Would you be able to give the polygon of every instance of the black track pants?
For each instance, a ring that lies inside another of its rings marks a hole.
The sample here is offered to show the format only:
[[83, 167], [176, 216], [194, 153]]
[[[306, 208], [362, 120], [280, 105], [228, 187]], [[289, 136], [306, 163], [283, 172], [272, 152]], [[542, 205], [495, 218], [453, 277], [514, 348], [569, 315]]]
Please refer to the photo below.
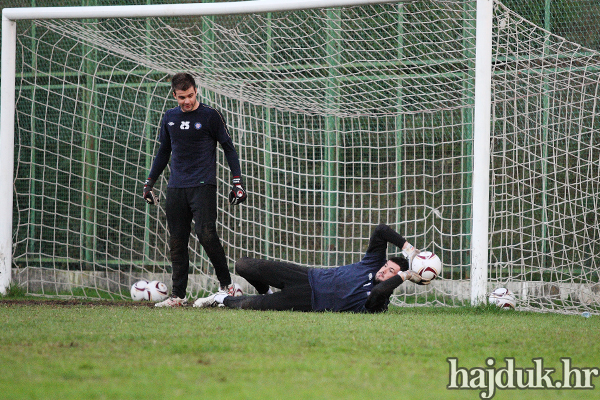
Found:
[[[311, 298], [312, 292], [308, 278], [309, 268], [286, 262], [273, 261], [248, 258], [242, 258], [236, 262], [236, 272], [245, 279], [261, 294], [254, 296], [227, 297], [224, 303], [227, 307], [260, 310], [283, 310], [312, 311]], [[265, 294], [270, 286], [281, 290], [271, 294]]]
[[188, 246], [192, 219], [195, 224], [195, 229], [199, 242], [203, 247], [213, 266], [221, 286], [230, 285], [231, 277], [229, 272], [225, 253], [216, 230], [217, 209], [216, 202], [216, 185], [203, 185], [198, 187], [188, 188], [168, 188], [167, 192], [166, 209], [167, 222], [170, 235], [169, 243], [172, 266], [173, 294], [181, 298], [185, 297], [188, 281], [189, 267], [189, 259]]

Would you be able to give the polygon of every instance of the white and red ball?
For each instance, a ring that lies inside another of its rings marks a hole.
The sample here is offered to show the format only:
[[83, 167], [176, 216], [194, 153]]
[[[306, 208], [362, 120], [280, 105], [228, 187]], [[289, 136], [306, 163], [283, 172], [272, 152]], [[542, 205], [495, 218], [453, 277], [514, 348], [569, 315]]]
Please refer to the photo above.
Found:
[[168, 296], [168, 288], [165, 283], [156, 280], [148, 283], [146, 290], [146, 295], [145, 299], [152, 302], [159, 302], [165, 300]]
[[516, 305], [516, 300], [515, 296], [513, 292], [507, 289], [502, 287], [503, 288], [498, 288], [491, 293], [488, 300], [490, 304], [495, 304], [499, 307], [506, 309], [515, 309]]
[[148, 281], [144, 280], [139, 280], [133, 284], [130, 290], [131, 296], [131, 298], [135, 301], [141, 301], [145, 299], [146, 297], [146, 290], [148, 283]]
[[243, 291], [241, 286], [239, 284], [235, 283], [234, 283], [232, 287], [228, 290], [228, 295], [231, 296], [238, 297], [236, 296], [241, 296], [243, 295]]
[[430, 280], [434, 279], [441, 274], [442, 270], [442, 265], [441, 261], [439, 257], [433, 253], [428, 251], [423, 251], [418, 254], [415, 257], [412, 261], [411, 268], [414, 272], [418, 273], [422, 278], [426, 280]]

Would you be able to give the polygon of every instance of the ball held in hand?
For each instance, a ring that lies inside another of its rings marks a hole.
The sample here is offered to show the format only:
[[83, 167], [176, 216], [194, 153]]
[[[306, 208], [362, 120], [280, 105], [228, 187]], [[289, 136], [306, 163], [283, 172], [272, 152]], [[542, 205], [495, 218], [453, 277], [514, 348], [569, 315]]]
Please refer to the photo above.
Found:
[[431, 252], [427, 251], [422, 251], [416, 255], [412, 262], [411, 267], [412, 270], [417, 273], [425, 280], [431, 280], [436, 278], [442, 271], [442, 266], [441, 261], [438, 256]]

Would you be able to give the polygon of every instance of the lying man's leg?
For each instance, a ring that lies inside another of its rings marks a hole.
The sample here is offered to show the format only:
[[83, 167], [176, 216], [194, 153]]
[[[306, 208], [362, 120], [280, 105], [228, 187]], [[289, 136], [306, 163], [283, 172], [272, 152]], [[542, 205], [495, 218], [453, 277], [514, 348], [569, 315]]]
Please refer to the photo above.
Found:
[[312, 311], [311, 297], [312, 293], [310, 285], [307, 280], [305, 284], [288, 285], [279, 291], [272, 294], [237, 296], [239, 297], [228, 296], [224, 298], [223, 303], [227, 307], [232, 308], [261, 310], [272, 310], [281, 311], [285, 310], [304, 311]]
[[[196, 300], [193, 306], [202, 308], [207, 307], [221, 306], [225, 305], [231, 308], [262, 310], [283, 310], [312, 311], [312, 292], [308, 278], [309, 268], [291, 263], [248, 258], [242, 258], [236, 262], [236, 272], [254, 286], [260, 294], [253, 296], [244, 296], [232, 297], [220, 292], [207, 297]], [[271, 286], [281, 291], [267, 294]]]
[[308, 274], [309, 268], [295, 264], [287, 262], [257, 259], [244, 257], [238, 260], [235, 265], [235, 272], [248, 281], [261, 294], [266, 294], [271, 286], [276, 288], [281, 289], [294, 285], [308, 285]]

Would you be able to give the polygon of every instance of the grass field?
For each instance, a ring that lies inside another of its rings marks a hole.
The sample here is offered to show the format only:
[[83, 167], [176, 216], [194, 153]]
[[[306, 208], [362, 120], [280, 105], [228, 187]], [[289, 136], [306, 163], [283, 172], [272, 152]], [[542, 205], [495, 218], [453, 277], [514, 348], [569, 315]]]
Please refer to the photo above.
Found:
[[[552, 379], [560, 379], [561, 358], [570, 357], [575, 367], [600, 367], [600, 318], [496, 310], [492, 308], [392, 308], [386, 314], [372, 315], [283, 312], [258, 312], [221, 309], [160, 309], [124, 303], [92, 302], [64, 305], [44, 301], [6, 300], [0, 299], [0, 399], [375, 399], [478, 399], [482, 390], [449, 390], [449, 357], [457, 357], [459, 366], [486, 368], [485, 359], [494, 357], [498, 368], [505, 366], [504, 357], [514, 357], [517, 367], [533, 368], [532, 358], [544, 358], [544, 368], [558, 368]], [[590, 390], [499, 390], [494, 399], [600, 399], [600, 387]], [[600, 386], [600, 377], [594, 377], [592, 384]]]

